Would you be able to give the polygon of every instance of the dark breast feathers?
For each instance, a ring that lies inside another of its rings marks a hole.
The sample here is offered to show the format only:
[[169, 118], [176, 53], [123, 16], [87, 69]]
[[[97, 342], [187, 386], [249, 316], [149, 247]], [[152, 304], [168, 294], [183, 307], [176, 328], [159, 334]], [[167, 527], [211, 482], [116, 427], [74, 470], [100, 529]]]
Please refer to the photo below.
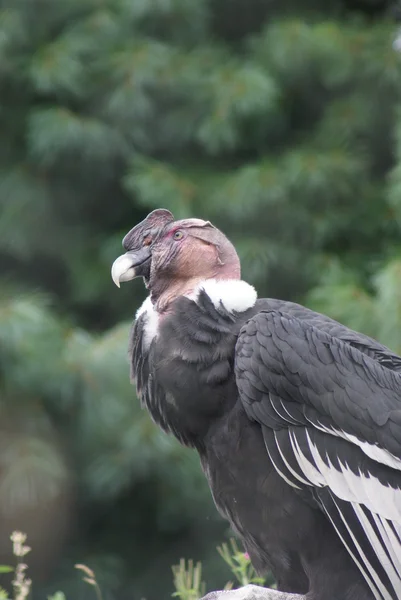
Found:
[[217, 506], [240, 535], [256, 566], [261, 570], [272, 569], [282, 590], [303, 593], [309, 591], [311, 599], [326, 600], [370, 599], [393, 600], [401, 597], [401, 406], [399, 394], [401, 359], [372, 339], [352, 331], [330, 319], [293, 303], [267, 299], [257, 301], [239, 311], [230, 309], [224, 298], [219, 302], [201, 290], [194, 299], [180, 297], [175, 301], [169, 314], [159, 319], [148, 302], [139, 313], [132, 332], [131, 347], [132, 374], [140, 398], [155, 421], [165, 430], [171, 432], [183, 443], [197, 448]]

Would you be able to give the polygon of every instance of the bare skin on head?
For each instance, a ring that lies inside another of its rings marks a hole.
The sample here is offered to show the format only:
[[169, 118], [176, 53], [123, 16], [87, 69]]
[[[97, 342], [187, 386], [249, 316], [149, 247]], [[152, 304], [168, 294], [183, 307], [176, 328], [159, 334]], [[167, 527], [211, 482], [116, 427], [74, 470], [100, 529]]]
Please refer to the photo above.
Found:
[[175, 222], [165, 230], [154, 246], [152, 256], [152, 263], [150, 281], [151, 298], [155, 301], [158, 312], [164, 312], [175, 298], [181, 295], [186, 295], [191, 293], [201, 281], [208, 279], [240, 279], [240, 263], [235, 249], [220, 231], [207, 222], [194, 219], [190, 219]]
[[[144, 276], [146, 286], [150, 290], [152, 301], [160, 313], [165, 312], [173, 300], [179, 296], [190, 294], [200, 282], [211, 278], [223, 280], [234, 279], [240, 280], [241, 275], [239, 258], [234, 247], [224, 234], [207, 221], [199, 219], [186, 219], [174, 221], [170, 211], [158, 210], [152, 212], [145, 220], [130, 231], [123, 240], [123, 245], [128, 253], [114, 262], [112, 270], [114, 282], [127, 281], [139, 275]], [[140, 269], [149, 261], [148, 272], [137, 273], [136, 260]]]

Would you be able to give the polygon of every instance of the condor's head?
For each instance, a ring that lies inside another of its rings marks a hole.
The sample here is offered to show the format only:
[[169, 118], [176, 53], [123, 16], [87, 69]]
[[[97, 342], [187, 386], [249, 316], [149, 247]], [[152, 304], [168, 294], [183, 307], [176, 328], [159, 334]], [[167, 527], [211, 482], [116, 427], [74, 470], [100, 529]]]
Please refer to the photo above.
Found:
[[118, 287], [121, 283], [141, 276], [151, 293], [151, 298], [159, 311], [165, 310], [172, 301], [180, 295], [191, 293], [201, 281], [212, 279], [240, 279], [240, 262], [234, 247], [224, 235], [209, 222], [194, 218], [175, 221], [173, 215], [165, 209], [158, 209], [149, 214], [144, 220], [133, 228], [123, 239], [123, 247], [127, 251], [112, 264], [112, 278]]

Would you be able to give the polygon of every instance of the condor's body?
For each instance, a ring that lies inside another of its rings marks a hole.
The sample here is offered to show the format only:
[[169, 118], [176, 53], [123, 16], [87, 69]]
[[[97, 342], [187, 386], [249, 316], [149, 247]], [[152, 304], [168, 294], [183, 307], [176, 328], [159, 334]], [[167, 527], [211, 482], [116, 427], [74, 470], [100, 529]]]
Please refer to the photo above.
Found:
[[[169, 287], [147, 299], [137, 314], [130, 342], [131, 374], [142, 402], [158, 425], [198, 452], [217, 507], [240, 536], [258, 571], [273, 570], [279, 590], [305, 594], [309, 600], [395, 600], [401, 597], [401, 441], [400, 358], [380, 344], [300, 305], [278, 300], [257, 299], [254, 289], [236, 276], [231, 279], [211, 277], [184, 285], [180, 280], [173, 294], [167, 294]], [[163, 245], [175, 239], [169, 230], [163, 230]]]

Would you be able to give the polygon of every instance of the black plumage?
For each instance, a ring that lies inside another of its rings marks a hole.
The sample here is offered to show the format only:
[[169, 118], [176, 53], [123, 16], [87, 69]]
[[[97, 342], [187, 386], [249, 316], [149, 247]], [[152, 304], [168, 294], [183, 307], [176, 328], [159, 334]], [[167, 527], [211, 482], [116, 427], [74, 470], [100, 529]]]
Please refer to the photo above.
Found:
[[[241, 538], [257, 570], [272, 570], [282, 591], [306, 594], [309, 600], [394, 600], [401, 597], [401, 419], [400, 382], [401, 358], [376, 341], [295, 303], [272, 299], [252, 299], [251, 287], [231, 275], [238, 260], [223, 240], [227, 239], [207, 222], [177, 221], [169, 220], [146, 232], [151, 252], [150, 271], [142, 275], [151, 292], [133, 326], [130, 349], [131, 371], [140, 399], [158, 425], [198, 451], [216, 505]], [[176, 276], [186, 270], [187, 287], [174, 283]], [[184, 243], [169, 256], [168, 247], [183, 239], [176, 232], [183, 232]], [[200, 239], [202, 248], [206, 258], [192, 251]], [[112, 276], [116, 279], [122, 270], [118, 264]], [[223, 274], [220, 278], [216, 266], [222, 263]], [[207, 257], [214, 269], [207, 271]]]

